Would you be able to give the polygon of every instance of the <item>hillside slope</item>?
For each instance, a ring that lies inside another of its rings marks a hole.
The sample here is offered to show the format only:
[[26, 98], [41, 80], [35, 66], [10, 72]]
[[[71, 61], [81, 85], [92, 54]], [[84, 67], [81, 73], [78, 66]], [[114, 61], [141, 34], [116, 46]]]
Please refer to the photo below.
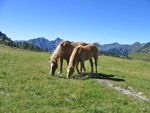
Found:
[[7, 40], [8, 38], [5, 34], [0, 31], [0, 38], [2, 36], [6, 37]]
[[139, 53], [134, 53], [127, 55], [131, 58], [129, 59], [139, 60], [147, 62], [150, 62], [150, 53], [145, 53], [137, 52]]
[[[49, 66], [48, 59], [51, 54], [42, 52], [32, 52], [15, 48], [10, 48], [4, 45], [0, 45], [0, 112], [46, 112], [80, 112], [85, 113], [90, 112], [105, 112], [103, 113], [114, 112], [126, 113], [128, 112], [137, 113], [141, 113], [150, 112], [150, 104], [144, 101], [136, 99], [135, 97], [125, 95], [105, 85], [98, 84], [96, 79], [108, 80], [114, 84], [114, 86], [118, 86], [124, 88], [133, 87], [136, 92], [142, 92], [142, 95], [150, 98], [150, 77], [149, 72], [150, 63], [140, 61], [128, 60], [103, 56], [99, 56], [98, 69], [99, 74], [95, 77], [90, 78], [86, 76], [80, 79], [78, 78], [76, 70], [71, 79], [65, 79], [66, 75], [66, 62], [64, 62], [63, 73], [62, 75], [57, 75], [53, 77], [49, 77]], [[85, 64], [88, 73], [91, 71], [88, 60]]]

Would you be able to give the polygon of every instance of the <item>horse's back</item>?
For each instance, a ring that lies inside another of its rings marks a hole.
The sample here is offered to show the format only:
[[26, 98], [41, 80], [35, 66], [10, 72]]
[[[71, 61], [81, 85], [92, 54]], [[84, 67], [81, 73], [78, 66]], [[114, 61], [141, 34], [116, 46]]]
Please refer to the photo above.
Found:
[[82, 42], [73, 42], [70, 44], [74, 47], [77, 47], [79, 45], [84, 45], [82, 46], [88, 45], [88, 43]]
[[98, 51], [97, 47], [93, 44], [89, 44], [85, 46], [80, 45], [82, 46], [80, 46], [76, 47], [76, 53], [78, 56], [80, 60], [87, 60], [92, 58], [93, 57], [97, 56], [98, 55]]
[[82, 46], [79, 48], [84, 49], [88, 51], [89, 50], [93, 52], [98, 52], [98, 49], [96, 45], [92, 44], [87, 44], [89, 45]]

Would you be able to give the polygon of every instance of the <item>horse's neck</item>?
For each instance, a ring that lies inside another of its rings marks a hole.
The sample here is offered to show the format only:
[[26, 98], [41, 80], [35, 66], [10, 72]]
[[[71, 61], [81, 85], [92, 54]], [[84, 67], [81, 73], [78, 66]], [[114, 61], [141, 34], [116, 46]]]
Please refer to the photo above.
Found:
[[56, 54], [55, 54], [50, 58], [53, 59], [55, 61], [57, 61], [59, 58], [60, 57]]
[[59, 58], [58, 54], [57, 56], [56, 54], [55, 59], [58, 60]]
[[59, 45], [55, 50], [52, 56], [52, 59], [58, 60], [58, 59], [61, 55], [61, 47]]

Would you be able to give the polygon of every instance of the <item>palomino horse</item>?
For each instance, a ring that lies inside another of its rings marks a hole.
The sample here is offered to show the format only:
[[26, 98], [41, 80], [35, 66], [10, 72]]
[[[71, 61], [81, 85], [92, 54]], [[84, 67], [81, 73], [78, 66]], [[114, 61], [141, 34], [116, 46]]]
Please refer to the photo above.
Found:
[[[98, 49], [96, 45], [94, 44], [88, 44], [90, 45], [82, 46], [82, 45], [77, 47], [73, 50], [72, 55], [70, 57], [69, 64], [67, 70], [67, 77], [65, 78], [68, 78], [73, 74], [75, 66], [76, 66], [77, 71], [79, 74], [78, 65], [80, 61], [81, 63], [81, 67], [85, 66], [84, 65], [84, 61], [86, 60], [90, 60], [91, 68], [91, 73], [93, 73], [93, 64], [92, 57], [94, 57], [95, 63], [96, 72], [97, 74], [97, 69], [98, 53]], [[82, 74], [82, 71], [81, 72]]]
[[[54, 75], [56, 70], [58, 66], [58, 60], [60, 57], [60, 71], [57, 73], [60, 74], [62, 73], [63, 60], [64, 58], [67, 62], [67, 66], [68, 65], [70, 57], [72, 53], [73, 49], [79, 45], [87, 45], [87, 43], [81, 42], [76, 42], [72, 43], [69, 41], [62, 41], [57, 47], [53, 53], [50, 59], [49, 58], [50, 68], [51, 68], [50, 71], [50, 75]], [[85, 71], [84, 65], [83, 68]]]

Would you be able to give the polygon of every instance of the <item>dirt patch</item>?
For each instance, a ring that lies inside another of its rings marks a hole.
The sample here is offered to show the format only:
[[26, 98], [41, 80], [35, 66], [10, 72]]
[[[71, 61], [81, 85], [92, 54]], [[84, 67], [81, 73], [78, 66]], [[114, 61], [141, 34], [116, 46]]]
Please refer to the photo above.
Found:
[[133, 96], [138, 99], [146, 101], [149, 103], [150, 103], [150, 99], [148, 98], [145, 97], [147, 96], [144, 96], [142, 92], [136, 93], [132, 87], [128, 87], [128, 89], [124, 89], [120, 87], [114, 86], [112, 85], [114, 84], [106, 80], [97, 79], [98, 83], [103, 84], [105, 84], [110, 87], [114, 89], [127, 95], [129, 95]]

